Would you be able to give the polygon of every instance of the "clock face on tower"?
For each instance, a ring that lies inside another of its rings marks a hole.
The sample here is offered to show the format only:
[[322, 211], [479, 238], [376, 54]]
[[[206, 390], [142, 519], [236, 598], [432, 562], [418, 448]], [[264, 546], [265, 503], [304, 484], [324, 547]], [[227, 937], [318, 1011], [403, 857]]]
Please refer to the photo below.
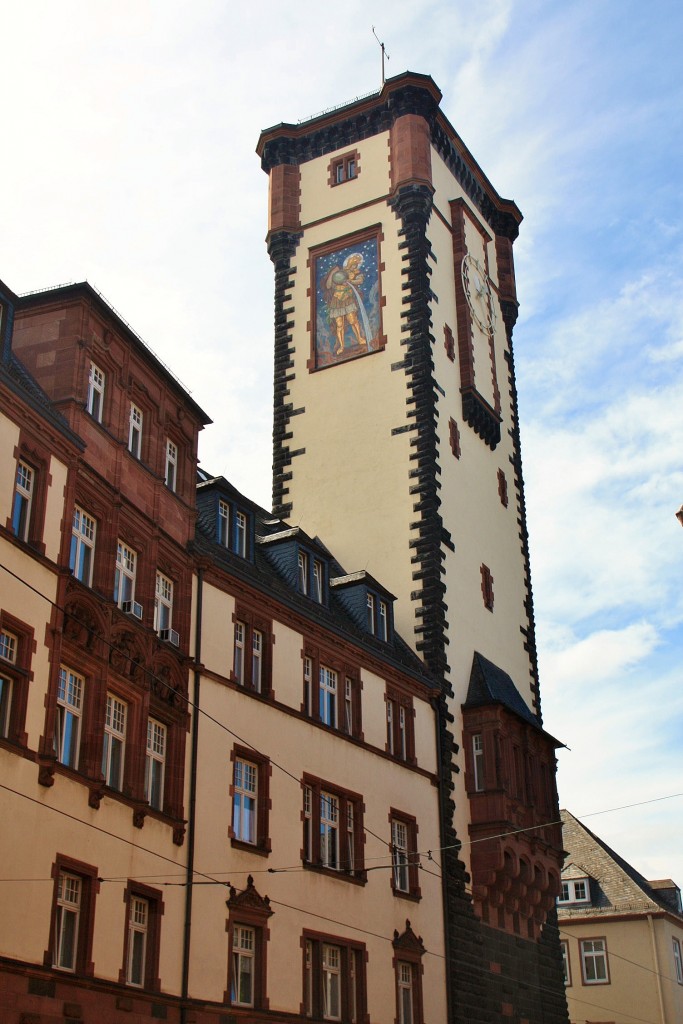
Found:
[[495, 326], [495, 309], [491, 287], [487, 274], [477, 259], [468, 253], [463, 257], [461, 271], [464, 290], [473, 319], [477, 325], [485, 334], [492, 334]]

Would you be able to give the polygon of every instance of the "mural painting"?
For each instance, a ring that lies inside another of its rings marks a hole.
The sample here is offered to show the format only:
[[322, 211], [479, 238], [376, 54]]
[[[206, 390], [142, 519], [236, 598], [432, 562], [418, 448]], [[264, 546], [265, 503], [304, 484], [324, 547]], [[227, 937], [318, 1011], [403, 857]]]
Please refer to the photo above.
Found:
[[314, 366], [320, 368], [376, 351], [383, 345], [381, 330], [378, 238], [375, 234], [357, 241], [343, 244], [312, 257], [315, 292], [315, 309]]

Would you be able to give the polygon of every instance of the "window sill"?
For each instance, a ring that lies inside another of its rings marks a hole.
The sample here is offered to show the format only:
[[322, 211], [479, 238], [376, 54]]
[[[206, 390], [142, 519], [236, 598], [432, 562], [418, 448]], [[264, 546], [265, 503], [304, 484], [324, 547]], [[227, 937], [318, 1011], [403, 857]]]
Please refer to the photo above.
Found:
[[230, 844], [232, 848], [260, 856], [265, 857], [269, 856], [271, 849], [271, 843], [269, 838], [257, 844], [253, 844], [230, 836]]
[[367, 872], [363, 870], [354, 874], [344, 871], [339, 871], [319, 865], [316, 865], [303, 860], [302, 865], [305, 870], [310, 871], [351, 884], [363, 886], [367, 885]]
[[404, 899], [415, 903], [420, 902], [422, 898], [420, 890], [409, 892], [397, 889], [392, 886], [392, 892], [395, 897]]

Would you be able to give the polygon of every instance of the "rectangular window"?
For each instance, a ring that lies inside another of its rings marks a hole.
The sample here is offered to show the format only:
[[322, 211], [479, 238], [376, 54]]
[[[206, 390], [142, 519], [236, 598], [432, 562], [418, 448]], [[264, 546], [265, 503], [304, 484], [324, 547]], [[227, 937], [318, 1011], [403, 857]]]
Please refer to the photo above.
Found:
[[313, 689], [313, 663], [311, 658], [307, 656], [304, 659], [304, 700], [303, 709], [307, 715], [312, 716], [313, 701], [312, 697]]
[[136, 575], [137, 555], [135, 551], [120, 540], [117, 543], [117, 553], [115, 575], [114, 600], [118, 607], [131, 612], [134, 603]]
[[380, 599], [379, 604], [378, 631], [379, 640], [380, 639], [386, 642], [388, 639], [388, 607], [386, 602]]
[[234, 516], [235, 522], [235, 530], [234, 545], [235, 553], [245, 559], [247, 551], [247, 517], [237, 509]]
[[75, 506], [73, 514], [69, 566], [74, 576], [88, 586], [92, 586], [92, 579], [95, 545], [96, 521], [79, 507]]
[[413, 983], [413, 965], [406, 962], [398, 961], [397, 968], [398, 1008], [398, 1024], [414, 1024], [414, 1019], [413, 1006], [414, 1002]]
[[473, 762], [474, 772], [474, 787], [475, 791], [479, 792], [483, 791], [485, 787], [484, 780], [484, 755], [483, 738], [481, 734], [477, 734], [472, 737]]
[[142, 440], [143, 413], [136, 405], [131, 404], [130, 410], [128, 448], [129, 452], [137, 459], [141, 459]]
[[257, 843], [257, 810], [258, 788], [258, 768], [254, 765], [237, 757], [234, 764], [233, 789], [233, 837], [238, 840], [252, 844]]
[[128, 954], [126, 976], [126, 980], [129, 985], [141, 987], [145, 985], [150, 908], [148, 901], [135, 895], [131, 895], [129, 902], [128, 944]]
[[344, 711], [344, 731], [349, 735], [353, 735], [354, 729], [354, 719], [353, 680], [347, 676], [345, 680]]
[[327, 869], [349, 877], [364, 878], [363, 849], [362, 799], [359, 795], [331, 787], [319, 780], [307, 779], [304, 786], [304, 836], [303, 859], [310, 866]]
[[72, 972], [76, 971], [78, 949], [82, 894], [82, 879], [78, 876], [61, 870], [58, 877], [57, 886], [53, 964], [55, 968]]
[[22, 745], [26, 745], [26, 735], [24, 730], [30, 675], [30, 658], [33, 645], [33, 630], [3, 610], [0, 610], [0, 620], [3, 624], [0, 630], [0, 738]]
[[232, 949], [231, 982], [230, 996], [232, 1005], [254, 1007], [254, 996], [256, 936], [253, 928], [235, 924], [232, 934]]
[[354, 152], [332, 161], [328, 168], [329, 176], [328, 183], [333, 186], [355, 179], [358, 173], [357, 154]]
[[154, 616], [154, 630], [164, 639], [169, 639], [172, 623], [173, 595], [173, 582], [167, 577], [157, 571], [156, 576]]
[[[0, 666], [0, 738], [8, 738], [10, 731], [10, 720], [12, 701], [12, 679], [3, 673]], [[0, 633], [0, 638], [7, 635]]]
[[609, 984], [608, 964], [605, 938], [587, 939], [580, 941], [580, 950], [583, 980], [584, 984]]
[[417, 849], [417, 823], [414, 817], [392, 809], [390, 817], [392, 870], [391, 884], [395, 894], [419, 899], [421, 895], [419, 884], [419, 855]]
[[679, 984], [683, 985], [683, 961], [681, 951], [681, 945], [679, 939], [675, 937], [672, 937], [674, 963], [675, 967], [676, 979]]
[[393, 691], [386, 696], [387, 752], [400, 760], [414, 762], [414, 755], [413, 709], [411, 699]]
[[268, 695], [270, 691], [270, 639], [271, 635], [269, 624], [258, 616], [253, 615], [245, 609], [238, 608], [234, 622], [233, 679], [239, 685], [250, 691], [263, 695]]
[[98, 422], [102, 422], [104, 400], [105, 378], [105, 373], [91, 362], [89, 376], [87, 401], [86, 408], [88, 413]]
[[307, 553], [300, 551], [298, 553], [298, 567], [299, 589], [302, 594], [307, 595], [309, 591], [308, 581], [309, 569], [309, 562]]
[[35, 488], [35, 472], [25, 461], [18, 461], [17, 466], [17, 471], [13, 503], [12, 518], [12, 531], [17, 538], [22, 541], [28, 541], [30, 528], [32, 501]]
[[333, 728], [337, 728], [337, 673], [321, 664], [320, 668], [319, 689], [319, 708], [320, 720], [325, 724]]
[[590, 893], [589, 878], [584, 878], [563, 880], [561, 884], [561, 893], [558, 899], [558, 903], [586, 903], [590, 902]]
[[150, 717], [147, 724], [147, 735], [144, 794], [151, 807], [159, 811], [163, 810], [167, 731], [166, 726]]
[[176, 444], [168, 438], [166, 444], [165, 475], [165, 484], [172, 492], [176, 492], [177, 478], [178, 449]]
[[218, 518], [218, 542], [227, 548], [229, 545], [229, 532], [230, 510], [228, 503], [219, 499]]
[[345, 1024], [357, 1024], [365, 1019], [365, 946], [318, 934], [304, 932], [304, 1010], [306, 1016], [331, 1021], [339, 1021]]
[[56, 713], [55, 718], [54, 745], [55, 757], [63, 764], [74, 769], [78, 768], [83, 695], [85, 683], [84, 678], [65, 666], [61, 666], [59, 673]]
[[323, 603], [323, 564], [318, 560], [314, 558], [313, 565], [313, 598], [319, 603]]
[[367, 607], [367, 624], [368, 632], [374, 635], [375, 633], [375, 599], [373, 594], [369, 593], [368, 592], [366, 601]]
[[564, 940], [560, 940], [560, 945], [562, 957], [563, 977], [565, 986], [571, 986], [571, 978], [569, 954], [568, 942]]
[[120, 791], [123, 785], [123, 777], [127, 711], [127, 705], [112, 694], [107, 694], [107, 700], [104, 733], [102, 765], [102, 772], [106, 785], [113, 789]]

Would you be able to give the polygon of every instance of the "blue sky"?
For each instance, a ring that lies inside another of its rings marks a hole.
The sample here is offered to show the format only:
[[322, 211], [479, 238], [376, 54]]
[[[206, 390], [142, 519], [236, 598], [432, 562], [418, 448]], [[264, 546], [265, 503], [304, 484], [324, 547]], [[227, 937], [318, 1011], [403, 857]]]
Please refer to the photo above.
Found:
[[525, 216], [516, 249], [520, 317], [514, 334], [545, 722], [571, 749], [560, 753], [560, 800], [578, 817], [640, 800], [659, 802], [584, 818], [587, 824], [649, 878], [671, 876], [683, 885], [683, 798], [658, 800], [683, 790], [683, 595], [683, 532], [673, 516], [683, 499], [683, 126], [682, 5], [668, 0], [478, 0], [477, 5], [461, 0], [351, 0], [334, 8], [307, 0], [234, 6], [222, 2], [27, 0], [4, 11], [0, 83], [4, 112], [0, 276], [18, 292], [88, 278], [183, 381], [215, 421], [201, 441], [202, 463], [266, 505], [270, 494], [272, 269], [265, 249], [267, 182], [253, 150], [261, 129], [284, 120], [293, 121], [377, 88], [381, 69], [372, 24], [388, 45], [388, 75], [409, 69], [431, 74], [444, 94], [443, 109], [501, 194], [515, 199]]

